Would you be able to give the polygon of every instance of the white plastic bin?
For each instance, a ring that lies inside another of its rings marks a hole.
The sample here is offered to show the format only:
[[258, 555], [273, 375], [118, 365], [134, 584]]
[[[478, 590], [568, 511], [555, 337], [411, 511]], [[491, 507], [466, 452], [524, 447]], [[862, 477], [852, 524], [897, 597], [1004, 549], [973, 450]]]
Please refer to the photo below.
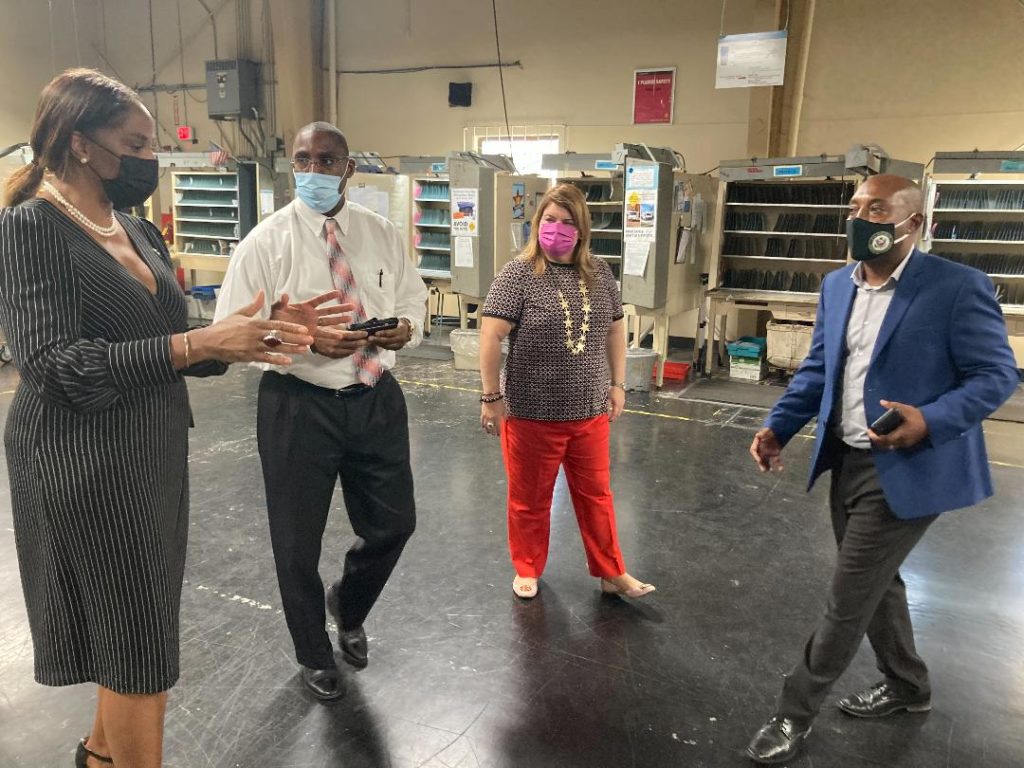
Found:
[[625, 382], [627, 391], [650, 391], [654, 368], [659, 357], [658, 353], [650, 349], [638, 348], [628, 348], [626, 354], [626, 369]]
[[[454, 366], [456, 370], [467, 370], [478, 371], [480, 367], [480, 338], [478, 329], [453, 329], [450, 335], [450, 345], [454, 355]], [[502, 353], [504, 358], [508, 351], [508, 338], [502, 341]]]
[[774, 367], [792, 371], [797, 369], [809, 352], [813, 333], [813, 325], [798, 323], [769, 321], [767, 325], [767, 358], [768, 364]]
[[450, 335], [450, 345], [454, 355], [454, 366], [456, 370], [479, 370], [479, 361], [480, 347], [479, 330], [473, 329], [453, 329]]

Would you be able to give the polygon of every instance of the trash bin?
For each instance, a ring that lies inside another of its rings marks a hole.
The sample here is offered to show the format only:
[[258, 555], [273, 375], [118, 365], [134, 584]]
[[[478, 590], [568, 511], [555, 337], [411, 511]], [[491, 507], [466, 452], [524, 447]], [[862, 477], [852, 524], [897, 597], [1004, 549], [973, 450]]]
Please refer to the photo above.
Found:
[[[455, 329], [451, 331], [449, 342], [454, 356], [454, 366], [456, 370], [467, 370], [478, 371], [480, 367], [480, 331], [476, 329]], [[502, 340], [502, 349], [503, 359], [508, 353], [508, 338]]]
[[638, 348], [628, 348], [626, 354], [626, 369], [625, 382], [627, 391], [650, 391], [654, 366], [659, 357], [658, 353], [650, 349]]
[[454, 366], [456, 370], [479, 370], [479, 358], [480, 346], [479, 331], [474, 329], [453, 329], [450, 335], [450, 345], [454, 355]]

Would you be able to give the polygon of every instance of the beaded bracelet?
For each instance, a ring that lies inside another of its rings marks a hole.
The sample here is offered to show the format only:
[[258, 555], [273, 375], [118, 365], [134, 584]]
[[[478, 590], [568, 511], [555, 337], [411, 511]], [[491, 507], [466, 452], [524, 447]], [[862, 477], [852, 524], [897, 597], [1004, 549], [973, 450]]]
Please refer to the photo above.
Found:
[[624, 392], [626, 389], [626, 383], [624, 382], [610, 382], [610, 386], [613, 387], [617, 387], [623, 390]]
[[480, 402], [485, 404], [494, 403], [504, 399], [504, 395], [499, 392], [495, 393], [486, 393], [482, 394], [480, 398]]

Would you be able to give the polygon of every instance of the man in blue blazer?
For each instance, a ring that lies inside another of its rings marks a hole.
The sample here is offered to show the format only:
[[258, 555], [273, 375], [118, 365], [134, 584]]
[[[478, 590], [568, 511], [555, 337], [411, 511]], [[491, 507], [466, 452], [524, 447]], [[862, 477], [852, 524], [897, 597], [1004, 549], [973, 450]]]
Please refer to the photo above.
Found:
[[[756, 763], [780, 763], [794, 758], [830, 688], [852, 660], [866, 633], [885, 679], [837, 702], [842, 711], [857, 717], [881, 717], [900, 711], [927, 712], [931, 707], [927, 667], [916, 652], [900, 565], [939, 513], [975, 504], [993, 493], [981, 423], [1012, 394], [1020, 379], [992, 284], [984, 273], [916, 250], [912, 245], [924, 220], [922, 194], [913, 182], [896, 176], [878, 174], [861, 183], [851, 200], [846, 234], [853, 264], [829, 274], [823, 281], [810, 352], [749, 448], [761, 471], [782, 470], [781, 449], [812, 417], [817, 417], [817, 432], [808, 487], [824, 472], [831, 469], [830, 508], [839, 550], [827, 606], [798, 663], [786, 678], [774, 715], [755, 735], [746, 752]], [[897, 413], [878, 426], [874, 422], [891, 408]]]

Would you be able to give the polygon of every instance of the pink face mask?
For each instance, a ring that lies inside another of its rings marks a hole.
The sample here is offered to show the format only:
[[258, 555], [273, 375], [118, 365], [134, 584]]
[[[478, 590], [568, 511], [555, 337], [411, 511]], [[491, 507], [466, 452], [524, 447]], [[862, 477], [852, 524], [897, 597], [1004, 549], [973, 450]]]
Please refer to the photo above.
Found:
[[549, 257], [560, 258], [572, 253], [578, 238], [578, 231], [574, 226], [557, 221], [541, 223], [538, 235], [538, 242]]

